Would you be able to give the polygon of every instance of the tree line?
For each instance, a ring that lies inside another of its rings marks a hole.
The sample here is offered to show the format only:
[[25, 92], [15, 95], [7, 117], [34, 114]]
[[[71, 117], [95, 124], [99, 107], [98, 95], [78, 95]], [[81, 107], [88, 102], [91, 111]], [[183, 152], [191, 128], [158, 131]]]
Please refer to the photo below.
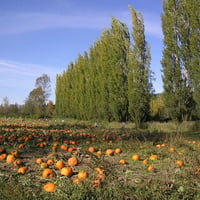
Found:
[[144, 23], [142, 14], [130, 6], [130, 10], [132, 17], [133, 28], [131, 35], [129, 32], [128, 26], [124, 23], [113, 17], [111, 23], [111, 28], [104, 30], [100, 38], [90, 47], [89, 52], [84, 52], [84, 55], [79, 55], [77, 59], [74, 63], [70, 63], [67, 70], [60, 75], [57, 75], [56, 86], [56, 110], [57, 114], [64, 117], [68, 117], [86, 120], [94, 119], [98, 120], [117, 121], [123, 121], [132, 120], [138, 124], [147, 119], [150, 113], [149, 102], [153, 93], [152, 82], [152, 73], [150, 67], [150, 62], [151, 58], [149, 45], [145, 38], [144, 29]]
[[138, 124], [145, 120], [154, 119], [170, 119], [179, 121], [195, 119], [199, 119], [200, 115], [200, 59], [199, 55], [200, 51], [200, 1], [174, 0], [163, 0], [162, 28], [164, 36], [163, 45], [163, 56], [161, 61], [162, 67], [162, 76], [164, 88], [164, 94], [154, 95], [152, 83], [153, 74], [150, 68], [151, 55], [149, 45], [145, 38], [144, 29], [144, 21], [141, 13], [136, 11], [133, 7], [129, 6], [132, 17], [132, 32], [130, 35], [127, 25], [113, 17], [111, 24], [111, 28], [104, 30], [99, 40], [97, 40], [87, 53], [78, 56], [77, 60], [69, 65], [67, 70], [62, 74], [57, 76], [56, 89], [56, 111], [60, 116], [71, 117], [81, 119], [96, 119], [124, 121], [130, 120]]

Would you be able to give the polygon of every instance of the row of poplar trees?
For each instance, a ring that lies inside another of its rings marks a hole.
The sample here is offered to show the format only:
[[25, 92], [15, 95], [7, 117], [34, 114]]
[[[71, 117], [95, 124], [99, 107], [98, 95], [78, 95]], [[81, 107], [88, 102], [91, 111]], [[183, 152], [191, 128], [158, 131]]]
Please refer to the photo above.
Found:
[[66, 71], [64, 71], [61, 75], [57, 75], [56, 90], [56, 110], [59, 115], [74, 118], [87, 120], [89, 119], [113, 121], [113, 120], [120, 121], [134, 120], [138, 125], [149, 116], [149, 103], [152, 93], [152, 73], [150, 69], [150, 49], [148, 44], [146, 41], [144, 31], [144, 21], [141, 13], [135, 11], [133, 7], [129, 7], [132, 15], [132, 23], [133, 25], [132, 36], [129, 32], [128, 26], [112, 16], [111, 28], [103, 31], [100, 39], [95, 42], [93, 46], [90, 46], [89, 53], [85, 52], [84, 55], [79, 55], [75, 63], [71, 63]]
[[[89, 119], [113, 121], [123, 121], [132, 120], [139, 126], [142, 121], [149, 119], [150, 107], [150, 102], [153, 96], [152, 73], [150, 66], [151, 57], [150, 52], [150, 48], [145, 38], [144, 29], [144, 23], [142, 14], [130, 6], [132, 21], [132, 31], [130, 35], [127, 25], [113, 17], [110, 29], [106, 29], [102, 34], [100, 39], [90, 48], [89, 53], [85, 52], [84, 55], [79, 55], [76, 62], [70, 64], [67, 70], [60, 75], [57, 75], [56, 90], [56, 113], [61, 116], [87, 120]], [[164, 40], [163, 57], [161, 61], [162, 65], [163, 86], [164, 90], [162, 97], [169, 118], [180, 121], [190, 119], [194, 116], [200, 116], [200, 59], [199, 55], [200, 51], [200, 0], [163, 0], [162, 29], [163, 27]]]

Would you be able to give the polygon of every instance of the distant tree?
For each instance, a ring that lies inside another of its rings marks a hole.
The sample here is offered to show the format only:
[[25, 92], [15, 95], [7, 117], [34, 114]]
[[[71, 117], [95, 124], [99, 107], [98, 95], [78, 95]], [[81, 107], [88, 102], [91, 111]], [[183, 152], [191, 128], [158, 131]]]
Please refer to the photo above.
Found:
[[46, 117], [47, 115], [47, 101], [50, 95], [50, 79], [48, 75], [44, 74], [43, 75], [37, 78], [35, 84], [35, 89], [32, 90], [29, 94], [28, 98], [25, 100], [24, 113], [35, 117]]
[[9, 101], [8, 97], [4, 97], [3, 100], [3, 113], [5, 117], [7, 117], [9, 113]]
[[50, 78], [47, 74], [43, 74], [43, 75], [37, 78], [35, 83], [35, 87], [37, 88], [41, 88], [41, 89], [43, 92], [43, 97], [46, 104], [51, 93], [51, 83]]
[[52, 117], [55, 113], [55, 106], [53, 102], [51, 101], [50, 100], [47, 104], [47, 115], [48, 117]]
[[25, 114], [27, 114], [31, 116], [38, 117], [36, 118], [44, 117], [45, 109], [45, 99], [43, 89], [39, 87], [34, 89], [30, 92], [28, 97], [25, 102], [25, 106], [24, 110]]

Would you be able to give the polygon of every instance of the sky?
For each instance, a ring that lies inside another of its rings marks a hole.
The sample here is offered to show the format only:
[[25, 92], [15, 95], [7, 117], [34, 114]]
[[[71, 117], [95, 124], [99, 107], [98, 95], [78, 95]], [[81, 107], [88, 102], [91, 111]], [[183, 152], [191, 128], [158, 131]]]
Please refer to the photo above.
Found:
[[66, 70], [70, 62], [74, 62], [77, 58], [79, 54], [83, 55], [84, 51], [89, 52], [89, 48], [101, 37], [103, 30], [111, 27], [111, 17], [114, 17], [128, 25], [131, 33], [131, 18], [130, 11], [128, 7], [130, 5], [138, 11], [142, 13], [144, 19], [146, 40], [150, 44], [151, 50], [151, 68], [154, 73], [155, 82], [153, 81], [155, 92], [159, 93], [163, 91], [162, 84], [161, 64], [163, 45], [163, 37], [161, 25], [162, 4], [162, 0], [0, 0], [0, 105], [6, 96], [11, 104], [23, 104], [31, 91], [35, 88], [35, 80], [43, 74], [47, 74], [51, 80], [51, 95], [49, 99], [55, 102], [55, 95], [56, 75], [61, 73]]

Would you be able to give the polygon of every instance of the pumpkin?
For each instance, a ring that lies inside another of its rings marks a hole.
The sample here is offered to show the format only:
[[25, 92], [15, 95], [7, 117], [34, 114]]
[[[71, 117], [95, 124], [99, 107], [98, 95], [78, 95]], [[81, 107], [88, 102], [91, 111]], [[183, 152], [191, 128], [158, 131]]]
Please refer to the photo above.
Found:
[[122, 152], [121, 148], [116, 148], [115, 151], [116, 154], [120, 154]]
[[148, 158], [151, 160], [157, 160], [158, 159], [158, 155], [152, 155]]
[[48, 167], [48, 164], [46, 162], [42, 162], [40, 165], [41, 169], [44, 169]]
[[77, 158], [78, 157], [72, 157], [70, 158], [69, 158], [67, 162], [68, 162], [68, 165], [72, 167], [78, 165], [78, 161], [79, 162]]
[[19, 156], [19, 151], [18, 150], [14, 150], [11, 152], [12, 156], [13, 154], [15, 158], [18, 158]]
[[98, 150], [96, 154], [99, 156], [103, 155], [103, 152], [99, 150], [99, 152]]
[[37, 158], [36, 161], [37, 164], [41, 164], [43, 161], [43, 159], [41, 158]]
[[153, 165], [149, 165], [151, 166], [148, 166], [147, 170], [150, 171], [154, 171], [154, 169], [155, 169]]
[[61, 168], [65, 167], [65, 163], [61, 160], [60, 160], [56, 162], [55, 167], [59, 169], [63, 169]]
[[9, 154], [8, 156], [7, 154], [6, 162], [9, 164], [13, 163], [15, 159], [15, 156], [11, 154]]
[[114, 150], [112, 149], [107, 149], [106, 151], [106, 155], [112, 156], [113, 154], [114, 156]]
[[83, 181], [84, 180], [88, 178], [89, 174], [89, 173], [85, 171], [81, 171], [77, 174], [79, 175], [77, 176], [79, 180]]
[[14, 161], [13, 164], [15, 167], [19, 167], [22, 163], [23, 162], [19, 159], [18, 159]]
[[64, 167], [62, 168], [60, 173], [62, 173], [60, 174], [64, 176], [71, 177], [73, 175], [73, 171], [72, 168], [68, 167]]
[[145, 159], [145, 161], [144, 159], [142, 163], [144, 164], [148, 164], [148, 160]]
[[54, 175], [54, 171], [52, 169], [48, 168], [47, 168], [43, 170], [42, 175], [43, 178], [48, 178], [53, 176]]
[[18, 169], [18, 173], [24, 174], [28, 169], [28, 167], [24, 166], [25, 167], [21, 167]]
[[54, 164], [54, 160], [53, 159], [49, 159], [48, 161], [47, 159], [47, 164], [50, 165]]
[[5, 153], [1, 154], [0, 155], [0, 161], [3, 160], [5, 160], [7, 158], [7, 154]]
[[177, 160], [176, 163], [178, 167], [180, 167], [184, 166], [184, 161], [182, 160]]
[[132, 157], [132, 161], [133, 160], [135, 161], [140, 160], [140, 156], [138, 154], [134, 154]]
[[90, 147], [89, 146], [88, 151], [92, 153], [96, 151], [95, 147]]
[[122, 158], [119, 162], [119, 164], [126, 164], [127, 162], [123, 159]]
[[67, 151], [68, 147], [67, 145], [62, 144], [60, 147], [61, 150], [63, 150]]
[[176, 149], [172, 147], [168, 150], [171, 152], [174, 152], [175, 150]]
[[48, 183], [44, 185], [43, 188], [46, 192], [54, 192], [56, 188], [56, 184], [54, 183]]

